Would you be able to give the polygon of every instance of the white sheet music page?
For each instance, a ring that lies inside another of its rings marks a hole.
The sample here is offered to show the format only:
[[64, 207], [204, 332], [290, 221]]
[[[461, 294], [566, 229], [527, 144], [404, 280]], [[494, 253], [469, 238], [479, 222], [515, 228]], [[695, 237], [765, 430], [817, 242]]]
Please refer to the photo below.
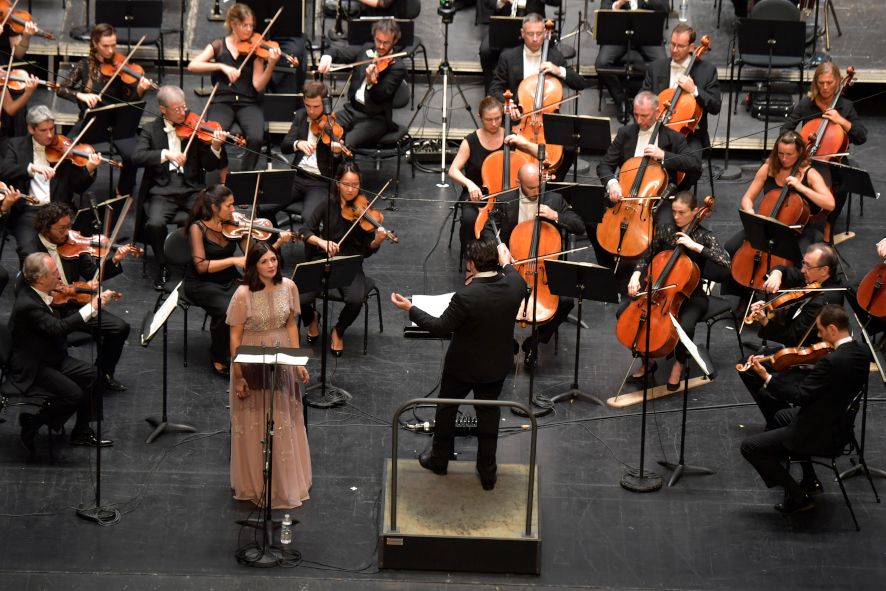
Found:
[[[435, 317], [439, 318], [449, 305], [451, 299], [455, 292], [444, 293], [446, 294], [434, 295], [413, 295], [411, 299], [414, 306], [416, 306], [427, 313]], [[411, 326], [416, 326], [416, 323], [411, 323]]]

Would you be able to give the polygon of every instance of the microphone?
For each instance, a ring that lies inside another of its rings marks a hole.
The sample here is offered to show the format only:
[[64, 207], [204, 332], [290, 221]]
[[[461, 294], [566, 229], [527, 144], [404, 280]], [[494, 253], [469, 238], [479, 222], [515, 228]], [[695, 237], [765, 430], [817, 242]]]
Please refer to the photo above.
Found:
[[100, 215], [98, 210], [98, 206], [95, 198], [95, 194], [90, 190], [83, 195], [88, 199], [89, 205], [94, 217], [94, 225], [96, 232], [100, 232], [102, 224]]

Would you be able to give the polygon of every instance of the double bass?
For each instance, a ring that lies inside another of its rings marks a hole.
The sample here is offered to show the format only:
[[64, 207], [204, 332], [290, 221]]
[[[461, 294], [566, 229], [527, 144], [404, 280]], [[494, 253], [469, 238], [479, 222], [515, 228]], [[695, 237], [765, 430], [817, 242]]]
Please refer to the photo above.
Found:
[[[809, 146], [809, 158], [816, 157], [822, 160], [830, 160], [839, 158], [838, 154], [842, 154], [847, 150], [849, 142], [848, 136], [844, 129], [839, 125], [834, 124], [824, 117], [819, 117], [807, 121], [801, 129], [800, 134]], [[843, 91], [854, 82], [855, 71], [854, 67], [849, 66], [844, 77], [827, 110], [835, 109], [837, 103]]]
[[[650, 358], [663, 357], [672, 352], [679, 341], [679, 336], [669, 316], [678, 317], [681, 304], [692, 295], [700, 280], [700, 269], [684, 252], [684, 247], [678, 244], [675, 249], [659, 252], [648, 265], [646, 288], [652, 293], [639, 296], [631, 302], [619, 317], [616, 327], [616, 336], [621, 344], [638, 353], [648, 353]], [[683, 232], [689, 236], [714, 206], [714, 197], [707, 196], [703, 205]], [[648, 349], [647, 344], [647, 326], [648, 330]]]

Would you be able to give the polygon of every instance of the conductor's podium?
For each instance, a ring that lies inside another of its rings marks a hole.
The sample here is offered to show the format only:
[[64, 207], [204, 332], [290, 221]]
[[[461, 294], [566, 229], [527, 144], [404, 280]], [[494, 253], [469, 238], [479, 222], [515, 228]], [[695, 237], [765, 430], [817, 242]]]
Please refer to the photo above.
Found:
[[[449, 461], [447, 475], [442, 476], [425, 469], [414, 459], [396, 459], [399, 417], [404, 410], [418, 404], [427, 404], [428, 399], [416, 399], [403, 404], [394, 416], [392, 439], [395, 460], [387, 459], [385, 463], [383, 505], [379, 527], [379, 568], [526, 574], [540, 574], [541, 542], [539, 524], [535, 418], [530, 416], [532, 427], [529, 464], [498, 464], [496, 487], [490, 491], [483, 490], [473, 461]], [[437, 399], [437, 404], [456, 403], [479, 406], [490, 405], [523, 407], [515, 402]]]

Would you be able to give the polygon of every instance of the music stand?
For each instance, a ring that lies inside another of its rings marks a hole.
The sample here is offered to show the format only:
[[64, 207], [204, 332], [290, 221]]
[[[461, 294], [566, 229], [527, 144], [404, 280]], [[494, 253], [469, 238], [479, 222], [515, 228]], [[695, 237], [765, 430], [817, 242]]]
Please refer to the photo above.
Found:
[[[630, 81], [632, 74], [646, 75], [645, 73], [635, 72], [632, 61], [629, 57], [632, 47], [662, 45], [664, 25], [667, 14], [646, 10], [596, 10], [594, 30], [596, 42], [600, 45], [609, 45], [626, 46], [624, 73], [626, 81]], [[627, 93], [624, 94], [624, 112], [630, 112]]]
[[[846, 231], [831, 238], [835, 243], [844, 241], [855, 236], [850, 230], [851, 206], [851, 195], [856, 194], [862, 197], [870, 197], [874, 199], [879, 199], [879, 193], [874, 188], [870, 175], [866, 170], [846, 164], [812, 158], [811, 165], [822, 174], [829, 174], [831, 179], [831, 186], [847, 194]], [[861, 200], [861, 212], [863, 216], [863, 200]], [[837, 236], [842, 237], [838, 242]]]
[[158, 437], [164, 433], [192, 433], [197, 431], [193, 426], [169, 422], [167, 415], [168, 389], [168, 319], [178, 306], [179, 290], [184, 282], [180, 282], [169, 294], [167, 298], [152, 312], [147, 312], [143, 319], [140, 337], [140, 343], [143, 347], [147, 347], [158, 331], [162, 328], [162, 352], [163, 356], [162, 371], [162, 413], [159, 419], [155, 417], [147, 417], [146, 421], [155, 429], [147, 438], [145, 443], [151, 443]]
[[[81, 142], [94, 145], [108, 143], [111, 156], [123, 156], [117, 142], [134, 138], [139, 131], [141, 117], [145, 110], [146, 104], [144, 100], [132, 102], [119, 102], [85, 110], [82, 115], [81, 121], [85, 122], [90, 115], [97, 120], [87, 131], [81, 139]], [[109, 195], [114, 195], [114, 167], [109, 167]]]
[[555, 403], [564, 400], [582, 399], [603, 406], [604, 402], [596, 396], [586, 393], [579, 389], [578, 379], [580, 352], [580, 341], [583, 300], [587, 299], [595, 301], [614, 303], [618, 303], [618, 292], [615, 279], [610, 269], [593, 263], [555, 260], [546, 260], [544, 264], [551, 292], [556, 295], [576, 298], [578, 303], [577, 312], [574, 376], [570, 389], [553, 397], [551, 401]]
[[279, 8], [285, 8], [275, 23], [271, 33], [271, 38], [301, 37], [304, 33], [304, 0], [251, 0], [249, 4], [255, 16], [255, 30], [263, 30], [271, 20]]
[[522, 26], [522, 17], [510, 17], [494, 16], [490, 17], [489, 28], [489, 39], [490, 47], [494, 48], [503, 49], [514, 47], [519, 45], [523, 42], [520, 33]]
[[235, 204], [239, 207], [250, 207], [257, 184], [259, 188], [258, 203], [259, 213], [264, 213], [269, 209], [273, 210], [282, 208], [290, 202], [296, 170], [290, 169], [270, 169], [266, 170], [246, 171], [228, 173], [225, 184], [235, 196]]
[[[797, 232], [789, 226], [773, 218], [745, 211], [740, 209], [739, 215], [745, 234], [745, 238], [753, 248], [767, 254], [766, 263], [766, 271], [768, 275], [771, 270], [771, 257], [775, 256], [792, 261], [799, 261], [802, 255], [799, 250]], [[753, 283], [753, 278], [757, 271], [756, 264], [752, 271], [750, 283]], [[761, 289], [752, 285], [751, 289]]]
[[578, 160], [583, 152], [605, 152], [611, 143], [610, 126], [609, 118], [545, 113], [543, 117], [545, 136], [547, 143], [575, 149], [576, 163], [573, 167], [573, 182], [577, 182], [578, 166]]
[[[293, 272], [292, 278], [301, 293], [313, 293], [322, 292], [322, 300], [321, 359], [320, 383], [310, 387], [306, 391], [304, 399], [305, 404], [317, 408], [327, 408], [344, 404], [353, 397], [342, 388], [330, 384], [327, 388], [326, 371], [327, 359], [328, 307], [329, 289], [336, 289], [349, 285], [361, 268], [363, 257], [359, 255], [351, 255], [319, 259], [298, 264]], [[306, 393], [316, 389], [320, 389], [320, 398], [315, 400], [308, 397]]]
[[679, 339], [689, 354], [683, 369], [683, 380], [684, 384], [683, 393], [682, 417], [680, 451], [679, 459], [677, 463], [660, 460], [658, 464], [674, 472], [668, 483], [668, 487], [672, 487], [684, 474], [712, 475], [716, 472], [703, 466], [685, 465], [685, 441], [688, 399], [690, 358], [694, 360], [705, 375], [710, 378], [711, 372], [702, 358], [697, 347], [684, 331], [673, 314], [668, 314], [676, 329]]

